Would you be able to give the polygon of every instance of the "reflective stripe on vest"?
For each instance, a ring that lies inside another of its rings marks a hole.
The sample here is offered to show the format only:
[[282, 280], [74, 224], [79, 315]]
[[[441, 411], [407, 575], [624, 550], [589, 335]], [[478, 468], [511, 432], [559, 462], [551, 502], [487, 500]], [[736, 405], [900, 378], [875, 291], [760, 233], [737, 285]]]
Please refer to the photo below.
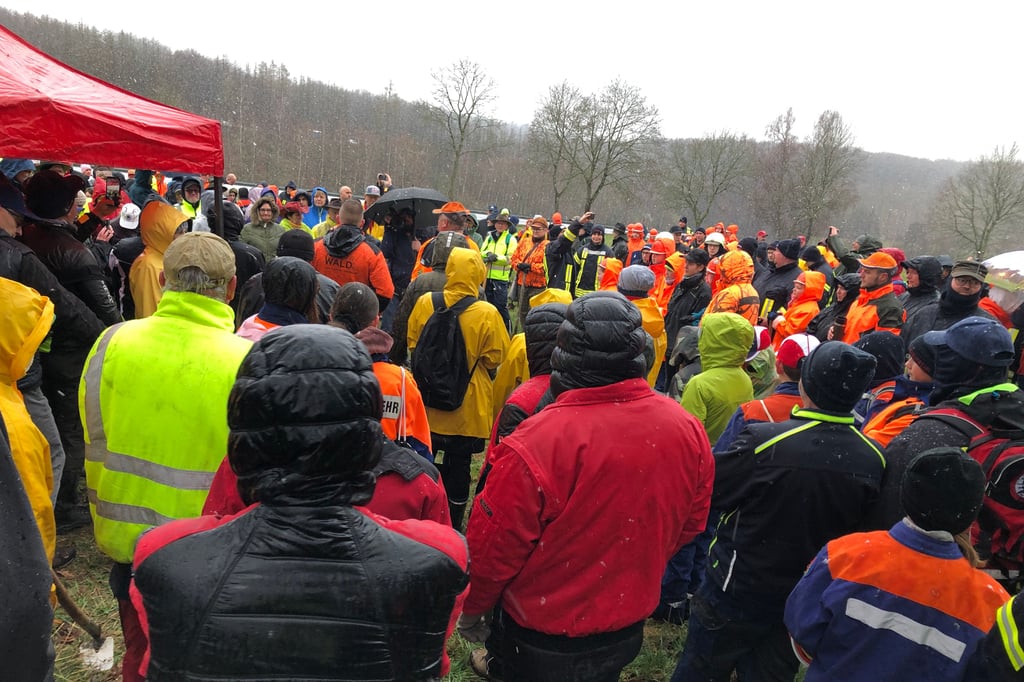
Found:
[[[171, 407], [154, 411], [154, 405], [139, 405], [137, 415], [132, 409], [131, 395], [154, 390], [167, 396], [167, 405], [173, 406], [194, 393], [181, 394], [181, 387], [159, 385], [166, 379], [155, 354], [151, 363], [140, 362], [139, 352], [144, 352], [148, 338], [139, 326], [150, 321], [122, 323], [105, 331], [86, 360], [79, 395], [86, 440], [85, 463], [88, 497], [93, 516], [96, 541], [101, 550], [117, 562], [130, 563], [139, 535], [152, 527], [175, 519], [199, 515], [222, 456], [211, 453], [209, 429], [205, 423], [195, 423], [195, 429], [183, 428], [187, 433], [203, 433], [193, 447], [180, 425], [181, 413]], [[227, 343], [203, 352], [208, 367], [238, 366], [245, 346]], [[193, 420], [210, 413], [199, 406], [220, 404], [221, 387], [213, 404], [208, 396], [195, 396]], [[218, 332], [196, 325], [196, 342]], [[221, 453], [226, 452], [227, 423], [224, 419], [224, 444], [213, 449]], [[169, 351], [169, 355], [188, 353], [184, 346]], [[164, 333], [176, 323], [169, 317], [163, 328]], [[214, 303], [207, 303], [208, 312], [215, 317], [220, 311], [210, 308]], [[188, 302], [201, 310], [204, 300]], [[117, 382], [136, 380], [118, 390]], [[152, 374], [145, 368], [148, 363], [154, 368]], [[176, 443], [170, 451], [165, 443]], [[186, 338], [192, 332], [181, 329]]]

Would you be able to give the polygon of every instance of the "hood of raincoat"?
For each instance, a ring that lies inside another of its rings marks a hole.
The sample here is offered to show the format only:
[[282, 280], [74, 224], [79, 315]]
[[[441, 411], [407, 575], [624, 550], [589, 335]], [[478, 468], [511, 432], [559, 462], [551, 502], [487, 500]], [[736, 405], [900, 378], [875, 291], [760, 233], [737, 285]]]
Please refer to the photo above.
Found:
[[856, 241], [859, 247], [857, 253], [865, 255], [868, 255], [877, 251], [883, 247], [883, 243], [879, 238], [866, 234], [862, 234], [857, 237]]
[[450, 306], [467, 296], [476, 298], [486, 278], [486, 268], [479, 253], [470, 249], [457, 247], [451, 250], [444, 270], [447, 278], [444, 288], [444, 297], [446, 306]]
[[805, 288], [803, 294], [793, 303], [799, 303], [811, 301], [815, 302], [819, 301], [823, 294], [826, 282], [825, 274], [815, 271], [807, 271], [801, 274], [803, 275]]
[[306, 315], [314, 306], [318, 285], [317, 271], [307, 262], [299, 258], [288, 256], [279, 256], [267, 265], [262, 275], [261, 281], [266, 303], [284, 307], [301, 314]]
[[929, 294], [939, 290], [942, 284], [942, 266], [940, 262], [937, 258], [930, 256], [921, 256], [910, 260], [907, 265], [917, 271], [920, 283], [918, 287], [908, 288], [908, 290], [915, 294]]
[[360, 227], [349, 225], [341, 225], [327, 234], [323, 239], [325, 247], [329, 255], [333, 257], [340, 258], [346, 256], [356, 249], [366, 239]]
[[172, 242], [177, 228], [183, 223], [189, 220], [186, 214], [170, 205], [159, 201], [151, 201], [144, 207], [140, 216], [139, 224], [140, 236], [146, 247], [163, 254]]
[[5, 320], [3, 330], [0, 334], [0, 372], [5, 383], [13, 384], [25, 375], [35, 355], [36, 351], [49, 332], [54, 320], [54, 304], [46, 297], [42, 296], [32, 289], [10, 279], [0, 278], [0, 300], [4, 300]]
[[444, 269], [448, 261], [450, 254], [454, 248], [469, 248], [468, 243], [468, 239], [461, 233], [452, 231], [448, 231], [437, 234], [431, 242], [431, 268], [436, 271]]
[[737, 250], [726, 253], [721, 257], [718, 268], [721, 281], [723, 286], [730, 286], [734, 284], [751, 282], [755, 271], [752, 259], [745, 251]]
[[754, 327], [743, 317], [734, 313], [725, 312], [706, 315], [703, 320], [698, 344], [703, 372], [713, 368], [729, 367], [738, 368], [743, 365], [753, 343], [754, 337]]
[[615, 258], [606, 258], [603, 262], [605, 267], [605, 271], [602, 275], [600, 283], [600, 290], [616, 291], [619, 277], [624, 266], [622, 262]]

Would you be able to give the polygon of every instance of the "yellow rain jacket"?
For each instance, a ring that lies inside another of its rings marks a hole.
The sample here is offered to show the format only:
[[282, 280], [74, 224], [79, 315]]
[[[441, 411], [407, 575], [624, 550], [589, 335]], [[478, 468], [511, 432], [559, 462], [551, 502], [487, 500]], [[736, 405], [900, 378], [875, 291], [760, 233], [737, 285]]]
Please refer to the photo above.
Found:
[[140, 236], [145, 246], [144, 250], [132, 264], [129, 274], [130, 287], [135, 306], [135, 319], [151, 316], [155, 312], [163, 292], [158, 278], [163, 269], [163, 255], [173, 240], [178, 227], [190, 218], [184, 212], [162, 202], [152, 201], [145, 206], [140, 216], [139, 224]]
[[[484, 300], [476, 300], [460, 315], [459, 321], [466, 347], [468, 367], [475, 367], [462, 405], [457, 410], [449, 411], [426, 407], [431, 432], [444, 435], [459, 435], [474, 438], [489, 438], [493, 415], [493, 384], [488, 371], [495, 369], [504, 361], [510, 341], [503, 319], [494, 306]], [[462, 248], [453, 248], [445, 268], [447, 279], [443, 292], [445, 305], [450, 307], [466, 296], [478, 297], [480, 288], [485, 280], [485, 266], [478, 251]], [[415, 348], [423, 328], [434, 310], [431, 296], [424, 295], [419, 298], [413, 308], [408, 323], [408, 347], [410, 356]]]
[[652, 388], [656, 381], [666, 354], [668, 342], [663, 316], [657, 302], [654, 298], [649, 297], [641, 299], [630, 300], [640, 311], [642, 316], [642, 328], [654, 339], [654, 364], [647, 377], [648, 382]]
[[49, 332], [54, 319], [54, 306], [52, 302], [32, 289], [12, 280], [0, 278], [0, 298], [4, 303], [4, 322], [0, 336], [0, 413], [7, 428], [14, 463], [19, 473], [34, 515], [48, 560], [53, 561], [56, 532], [51, 496], [53, 488], [52, 467], [48, 442], [32, 421], [16, 384], [26, 373], [38, 348]]
[[[505, 359], [499, 367], [494, 380], [493, 397], [493, 418], [497, 418], [507, 399], [516, 388], [530, 378], [526, 349], [525, 333], [521, 332], [512, 337]], [[548, 288], [530, 298], [530, 309], [549, 303], [557, 302], [571, 305], [572, 295], [564, 289], [554, 289]]]

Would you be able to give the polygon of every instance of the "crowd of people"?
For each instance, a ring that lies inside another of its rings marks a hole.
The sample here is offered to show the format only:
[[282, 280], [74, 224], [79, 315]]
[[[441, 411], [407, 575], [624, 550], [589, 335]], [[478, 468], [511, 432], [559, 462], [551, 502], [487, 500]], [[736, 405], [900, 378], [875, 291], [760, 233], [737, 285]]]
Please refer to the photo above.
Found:
[[1024, 396], [1020, 389], [1023, 307], [1004, 311], [990, 296], [984, 263], [903, 252], [868, 234], [847, 243], [834, 226], [821, 239], [742, 236], [736, 224], [650, 230], [641, 223], [600, 225], [593, 214], [520, 217], [493, 205], [481, 222], [458, 200], [419, 215], [407, 206], [367, 212], [393, 185], [385, 172], [356, 199], [349, 187], [239, 186], [232, 175], [221, 197], [203, 176], [175, 178], [4, 158], [0, 170], [0, 289], [5, 310], [0, 384], [3, 578], [5, 679], [52, 679], [52, 572], [75, 558], [66, 533], [90, 524], [97, 547], [111, 560], [110, 583], [123, 633], [122, 679], [438, 680], [450, 670], [446, 641], [456, 635], [478, 644], [468, 663], [483, 680], [612, 681], [639, 654], [648, 619], [689, 627], [671, 680], [793, 680], [804, 665], [807, 679], [1024, 680], [1020, 572], [1024, 559]]

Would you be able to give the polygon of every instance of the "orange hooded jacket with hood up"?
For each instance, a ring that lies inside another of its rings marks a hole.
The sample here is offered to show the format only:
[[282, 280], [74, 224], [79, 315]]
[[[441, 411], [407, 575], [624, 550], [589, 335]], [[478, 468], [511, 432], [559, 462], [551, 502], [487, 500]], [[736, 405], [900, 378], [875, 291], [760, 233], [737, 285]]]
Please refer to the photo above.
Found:
[[707, 309], [707, 314], [723, 312], [732, 312], [744, 317], [753, 325], [757, 324], [760, 300], [757, 292], [751, 284], [754, 273], [753, 261], [745, 251], [740, 250], [726, 253], [719, 259], [719, 276], [721, 287], [711, 300]]
[[800, 296], [792, 302], [782, 317], [782, 321], [774, 328], [773, 348], [777, 350], [785, 338], [791, 335], [805, 331], [811, 320], [820, 312], [818, 303], [824, 291], [826, 280], [824, 274], [816, 271], [808, 271], [800, 274], [796, 281], [801, 281], [804, 285], [804, 290]]

